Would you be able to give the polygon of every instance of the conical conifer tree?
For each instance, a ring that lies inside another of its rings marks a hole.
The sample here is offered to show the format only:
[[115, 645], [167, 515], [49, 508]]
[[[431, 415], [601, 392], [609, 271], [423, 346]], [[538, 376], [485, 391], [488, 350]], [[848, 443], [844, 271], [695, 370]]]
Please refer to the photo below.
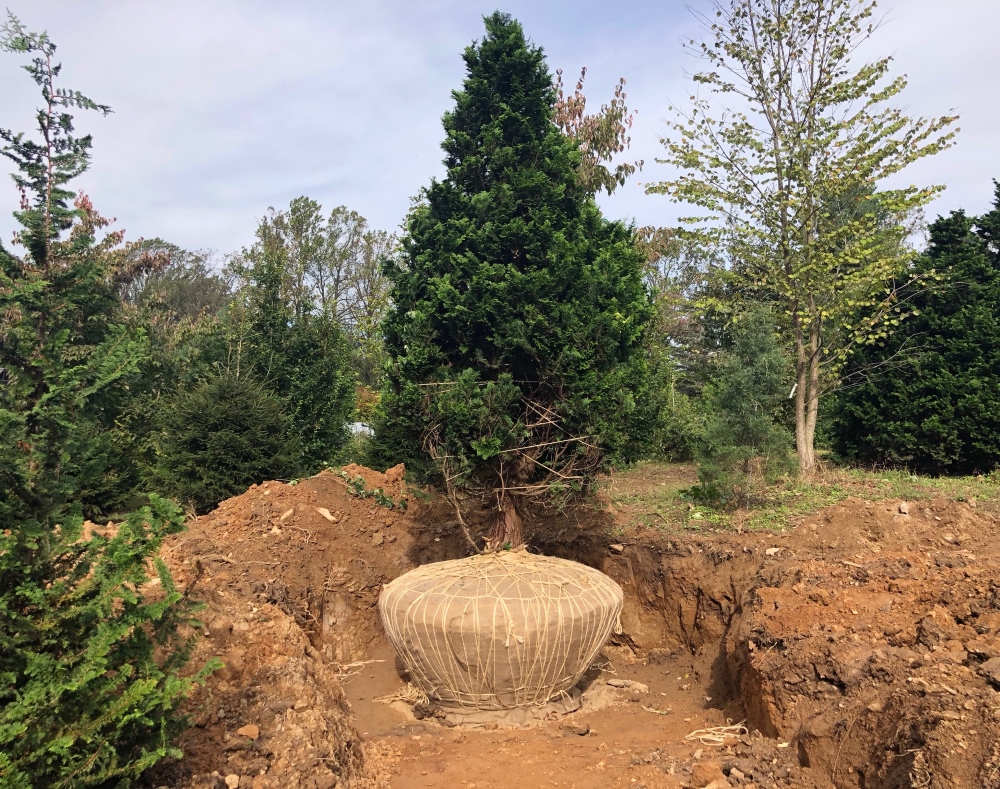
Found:
[[402, 255], [389, 270], [394, 308], [384, 325], [391, 364], [375, 441], [388, 461], [430, 455], [453, 495], [463, 487], [492, 494], [496, 508], [490, 541], [494, 547], [522, 544], [521, 517], [525, 497], [579, 491], [622, 445], [638, 363], [632, 360], [650, 311], [641, 276], [642, 259], [628, 226], [606, 220], [578, 181], [579, 145], [562, 135], [552, 121], [555, 93], [542, 50], [526, 41], [521, 25], [506, 14], [496, 13], [485, 19], [487, 36], [464, 51], [467, 77], [444, 121], [447, 177], [431, 183], [410, 215]]

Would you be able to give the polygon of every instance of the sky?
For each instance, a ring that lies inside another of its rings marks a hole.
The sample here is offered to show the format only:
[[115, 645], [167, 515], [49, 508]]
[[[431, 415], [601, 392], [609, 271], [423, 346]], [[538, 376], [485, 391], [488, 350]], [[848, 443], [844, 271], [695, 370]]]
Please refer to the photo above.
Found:
[[[271, 207], [282, 208], [300, 194], [314, 198], [328, 209], [343, 204], [367, 217], [373, 227], [395, 230], [418, 190], [443, 173], [441, 120], [464, 76], [461, 50], [483, 32], [482, 17], [498, 7], [518, 18], [533, 41], [544, 48], [551, 69], [562, 68], [569, 83], [587, 65], [586, 95], [594, 108], [610, 98], [619, 76], [626, 78], [627, 104], [637, 112], [629, 158], [645, 160], [643, 170], [612, 196], [599, 199], [606, 215], [647, 225], [670, 226], [686, 211], [660, 195], [645, 195], [644, 186], [675, 175], [668, 165], [657, 164], [670, 101], [683, 105], [693, 90], [689, 75], [701, 65], [683, 51], [682, 42], [704, 36], [689, 7], [679, 0], [510, 0], [502, 4], [476, 0], [162, 0], [7, 0], [7, 6], [31, 30], [46, 30], [58, 47], [57, 58], [64, 63], [62, 83], [114, 108], [110, 116], [77, 112], [77, 129], [94, 134], [93, 168], [77, 181], [104, 216], [115, 217], [131, 239], [159, 237], [189, 249], [233, 252], [251, 243], [258, 219]], [[1000, 178], [1000, 50], [994, 39], [1000, 24], [1000, 0], [882, 0], [886, 22], [863, 51], [870, 56], [893, 55], [893, 74], [907, 74], [910, 85], [898, 100], [911, 116], [961, 115], [956, 147], [915, 164], [901, 176], [902, 183], [948, 187], [927, 210], [929, 218], [959, 208], [981, 214], [992, 205], [993, 178]], [[0, 53], [0, 127], [29, 132], [39, 97], [19, 55]], [[12, 183], [0, 181], [0, 240], [9, 243], [18, 196]], [[706, 10], [709, 0], [690, 0], [691, 9]], [[2, 160], [0, 175], [11, 172], [10, 162]]]

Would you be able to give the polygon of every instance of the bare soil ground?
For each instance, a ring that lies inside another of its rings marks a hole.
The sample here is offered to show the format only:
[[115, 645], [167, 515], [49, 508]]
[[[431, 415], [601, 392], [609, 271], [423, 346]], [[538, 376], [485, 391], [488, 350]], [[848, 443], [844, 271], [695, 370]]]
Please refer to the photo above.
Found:
[[[532, 548], [597, 566], [620, 583], [626, 594], [623, 629], [587, 677], [583, 710], [530, 729], [456, 729], [443, 726], [428, 708], [377, 700], [404, 691], [407, 684], [378, 624], [375, 602], [383, 584], [417, 564], [461, 556], [466, 550], [452, 512], [440, 500], [405, 489], [400, 468], [383, 475], [362, 468], [346, 469], [409, 505], [405, 513], [352, 494], [344, 480], [327, 472], [293, 486], [266, 482], [199, 519], [167, 547], [167, 559], [180, 586], [207, 603], [196, 662], [217, 654], [227, 665], [191, 703], [197, 722], [181, 742], [186, 757], [153, 775], [153, 786], [190, 787], [452, 787], [506, 789], [537, 787], [777, 787], [879, 789], [922, 787], [1000, 788], [1000, 551], [996, 518], [970, 504], [943, 499], [871, 502], [852, 498], [803, 517], [787, 532], [710, 533], [647, 527], [625, 506], [535, 513], [527, 527]], [[688, 483], [684, 471], [663, 480], [650, 468], [618, 484], [631, 494]], [[693, 733], [743, 721], [749, 730], [721, 738]], [[474, 528], [485, 520], [485, 510], [468, 513]]]

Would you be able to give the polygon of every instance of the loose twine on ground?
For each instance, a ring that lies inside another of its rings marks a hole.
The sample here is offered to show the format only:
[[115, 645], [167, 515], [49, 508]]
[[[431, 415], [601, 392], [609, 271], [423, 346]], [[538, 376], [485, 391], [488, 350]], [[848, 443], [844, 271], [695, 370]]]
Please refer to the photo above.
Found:
[[737, 739], [750, 733], [742, 720], [740, 723], [723, 726], [710, 727], [696, 730], [685, 736], [686, 741], [696, 741], [703, 745], [720, 746], [726, 745], [728, 739]]
[[389, 694], [375, 698], [374, 701], [379, 703], [390, 704], [397, 702], [404, 702], [412, 705], [429, 703], [429, 699], [426, 694], [410, 682], [408, 682], [405, 688]]

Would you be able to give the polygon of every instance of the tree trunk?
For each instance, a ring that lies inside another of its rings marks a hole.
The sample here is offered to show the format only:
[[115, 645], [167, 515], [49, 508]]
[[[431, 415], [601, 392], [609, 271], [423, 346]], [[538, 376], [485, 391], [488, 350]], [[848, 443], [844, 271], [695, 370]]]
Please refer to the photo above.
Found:
[[815, 472], [815, 434], [818, 416], [820, 377], [820, 327], [815, 320], [810, 323], [808, 345], [800, 323], [795, 324], [795, 340], [797, 356], [796, 371], [795, 424], [795, 438], [800, 476], [809, 477]]
[[809, 387], [806, 402], [806, 431], [805, 440], [808, 447], [809, 463], [807, 474], [812, 474], [815, 470], [815, 435], [818, 418], [818, 412], [820, 392], [820, 365], [821, 361], [820, 346], [820, 327], [817, 319], [810, 327]]
[[498, 509], [491, 518], [487, 541], [488, 550], [516, 549], [524, 545], [523, 528], [523, 521], [520, 513], [521, 509], [520, 497], [506, 493], [501, 496]]
[[796, 351], [795, 414], [795, 441], [800, 475], [805, 476], [811, 474], [814, 463], [813, 444], [808, 438], [807, 398], [809, 384], [809, 361], [800, 319], [796, 316], [793, 327]]

